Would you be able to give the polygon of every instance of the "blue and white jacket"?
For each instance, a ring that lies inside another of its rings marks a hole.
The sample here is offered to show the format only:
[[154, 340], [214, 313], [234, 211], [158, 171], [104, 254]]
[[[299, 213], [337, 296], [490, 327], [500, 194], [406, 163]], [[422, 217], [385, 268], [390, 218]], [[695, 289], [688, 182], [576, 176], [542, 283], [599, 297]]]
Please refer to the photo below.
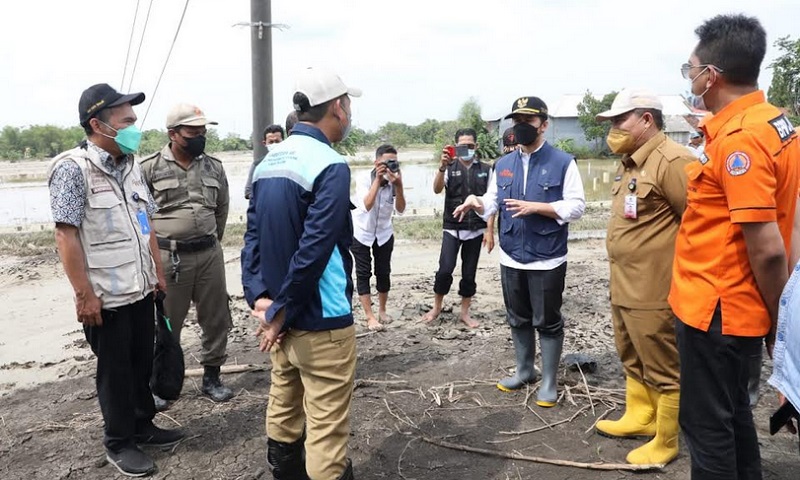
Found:
[[241, 258], [243, 287], [246, 300], [251, 307], [258, 298], [267, 297], [274, 301], [265, 315], [270, 322], [281, 308], [285, 308], [285, 328], [315, 331], [339, 329], [353, 324], [351, 302], [353, 287], [351, 278], [352, 262], [349, 251], [353, 235], [350, 207], [350, 170], [344, 158], [331, 148], [329, 141], [318, 128], [299, 122], [286, 140], [273, 146], [254, 172], [252, 193], [247, 213], [247, 226]]

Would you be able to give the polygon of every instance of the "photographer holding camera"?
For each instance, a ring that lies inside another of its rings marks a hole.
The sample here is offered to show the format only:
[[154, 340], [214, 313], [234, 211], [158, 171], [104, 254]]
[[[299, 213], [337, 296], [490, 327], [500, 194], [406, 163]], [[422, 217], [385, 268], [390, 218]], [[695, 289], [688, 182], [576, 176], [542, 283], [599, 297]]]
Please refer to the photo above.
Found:
[[[384, 144], [377, 149], [374, 162], [375, 168], [368, 172], [363, 172], [356, 181], [356, 194], [353, 202], [356, 208], [353, 212], [354, 237], [351, 249], [355, 261], [358, 295], [366, 316], [368, 329], [374, 331], [383, 330], [383, 324], [391, 321], [386, 312], [386, 307], [390, 285], [391, 258], [394, 242], [392, 216], [395, 210], [402, 215], [406, 206], [402, 181], [396, 149], [392, 145]], [[370, 281], [374, 256], [374, 269], [379, 300], [379, 309], [377, 320], [373, 311], [370, 290]]]
[[458, 293], [462, 298], [461, 303], [460, 320], [470, 328], [479, 327], [478, 322], [472, 319], [469, 314], [471, 300], [476, 291], [475, 277], [482, 244], [487, 246], [488, 253], [492, 251], [494, 244], [493, 218], [488, 219], [488, 223], [474, 213], [470, 213], [462, 221], [454, 218], [454, 209], [458, 206], [470, 195], [482, 195], [487, 191], [491, 168], [489, 164], [480, 161], [476, 152], [478, 147], [476, 130], [469, 128], [457, 130], [455, 137], [456, 145], [444, 146], [441, 157], [441, 164], [434, 178], [433, 188], [436, 195], [445, 189], [445, 202], [443, 218], [443, 235], [439, 261], [439, 268], [436, 273], [434, 287], [435, 299], [433, 308], [422, 317], [422, 321], [429, 324], [436, 320], [441, 312], [444, 296], [450, 291], [459, 250], [461, 250], [462, 274]]

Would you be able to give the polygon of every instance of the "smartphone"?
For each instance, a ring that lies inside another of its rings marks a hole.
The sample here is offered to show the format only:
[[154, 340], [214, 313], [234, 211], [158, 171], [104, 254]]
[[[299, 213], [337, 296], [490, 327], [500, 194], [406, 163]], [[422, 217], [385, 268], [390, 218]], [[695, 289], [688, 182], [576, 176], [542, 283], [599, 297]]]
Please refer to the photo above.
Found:
[[451, 145], [444, 146], [447, 153], [451, 158], [455, 158], [456, 154], [456, 152], [455, 147]]
[[455, 148], [455, 156], [459, 158], [466, 158], [468, 155], [468, 150], [469, 150], [468, 146], [464, 145], [457, 145]]

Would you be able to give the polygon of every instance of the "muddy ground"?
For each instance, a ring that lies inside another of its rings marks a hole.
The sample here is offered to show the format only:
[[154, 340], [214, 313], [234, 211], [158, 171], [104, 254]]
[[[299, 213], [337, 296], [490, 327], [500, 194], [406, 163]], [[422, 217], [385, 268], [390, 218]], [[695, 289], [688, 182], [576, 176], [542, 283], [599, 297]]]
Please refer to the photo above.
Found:
[[[598, 371], [582, 375], [563, 364], [560, 389], [563, 394], [558, 407], [546, 410], [534, 406], [530, 391], [504, 395], [493, 384], [513, 367], [513, 351], [504, 317], [496, 251], [481, 260], [473, 311], [482, 326], [474, 330], [463, 329], [454, 316], [458, 299], [453, 294], [446, 299], [448, 310], [434, 326], [424, 326], [417, 320], [432, 304], [433, 274], [437, 266], [438, 245], [434, 242], [397, 242], [390, 309], [395, 319], [384, 333], [368, 334], [363, 325], [363, 315], [358, 308], [359, 330], [357, 380], [353, 403], [350, 451], [357, 478], [366, 479], [622, 479], [626, 478], [689, 479], [689, 457], [684, 447], [677, 460], [658, 472], [593, 471], [513, 460], [442, 448], [421, 441], [422, 435], [483, 449], [580, 462], [624, 462], [625, 454], [641, 442], [604, 439], [591, 431], [599, 416], [619, 417], [624, 397], [621, 370], [614, 348], [607, 294], [607, 265], [602, 240], [571, 242], [564, 305], [566, 332], [564, 354], [581, 353], [594, 356]], [[0, 479], [123, 479], [104, 459], [101, 420], [92, 376], [95, 362], [74, 318], [70, 289], [54, 254], [35, 258], [0, 258], [0, 332]], [[216, 404], [199, 394], [198, 378], [187, 378], [182, 398], [155, 421], [165, 427], [182, 426], [189, 438], [171, 451], [151, 450], [158, 464], [157, 479], [266, 479], [264, 419], [269, 383], [268, 371], [227, 375], [224, 379], [238, 394], [230, 403]], [[765, 479], [796, 479], [798, 469], [797, 442], [787, 434], [768, 436], [768, 416], [776, 404], [772, 388], [765, 386], [755, 415], [761, 440]], [[229, 364], [253, 364], [269, 368], [268, 358], [257, 351], [251, 332], [255, 323], [248, 317], [241, 295], [237, 250], [226, 251], [235, 327], [230, 335]], [[184, 336], [187, 367], [197, 367], [197, 325], [191, 322]], [[765, 379], [772, 366], [764, 363]], [[509, 434], [538, 428], [535, 432]]]

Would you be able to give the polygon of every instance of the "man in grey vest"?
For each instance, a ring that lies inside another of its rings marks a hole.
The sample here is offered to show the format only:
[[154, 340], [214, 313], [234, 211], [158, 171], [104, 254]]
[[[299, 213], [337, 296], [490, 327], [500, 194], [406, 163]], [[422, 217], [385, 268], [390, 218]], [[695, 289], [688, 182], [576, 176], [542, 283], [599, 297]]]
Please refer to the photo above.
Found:
[[[227, 335], [232, 325], [228, 301], [223, 253], [221, 243], [227, 221], [229, 205], [229, 191], [227, 178], [221, 161], [204, 153], [207, 126], [217, 124], [208, 120], [202, 110], [193, 105], [182, 103], [174, 106], [168, 114], [166, 124], [170, 143], [160, 151], [141, 161], [141, 168], [147, 186], [160, 209], [153, 216], [153, 228], [160, 251], [160, 261], [167, 275], [167, 286], [170, 292], [165, 301], [166, 314], [171, 319], [174, 337], [179, 341], [184, 321], [192, 301], [197, 308], [197, 321], [201, 329], [201, 363], [204, 369], [201, 391], [216, 402], [225, 402], [234, 396], [232, 390], [221, 383], [220, 368], [227, 360]], [[156, 398], [156, 405], [159, 410], [167, 408], [165, 400]]]
[[141, 93], [122, 95], [106, 84], [97, 84], [84, 91], [79, 102], [79, 119], [88, 137], [78, 147], [58, 155], [53, 161], [48, 172], [51, 210], [56, 227], [56, 242], [61, 261], [75, 294], [77, 319], [83, 326], [86, 338], [97, 358], [96, 387], [105, 426], [104, 442], [108, 461], [126, 476], [145, 476], [156, 470], [153, 460], [140, 450], [140, 446], [168, 447], [177, 444], [184, 436], [180, 431], [160, 429], [153, 424], [155, 409], [149, 385], [152, 369], [154, 338], [154, 289], [165, 290], [165, 280], [160, 264], [153, 255], [158, 249], [155, 236], [151, 234], [150, 219], [157, 208], [144, 182], [139, 165], [132, 159], [141, 139], [132, 105], [143, 103], [145, 96]]
[[480, 197], [471, 195], [453, 211], [458, 219], [474, 210], [485, 219], [498, 212], [501, 274], [501, 283], [515, 350], [517, 367], [514, 375], [500, 380], [496, 387], [505, 392], [521, 389], [536, 380], [534, 365], [536, 332], [538, 331], [542, 363], [542, 378], [536, 402], [540, 407], [554, 407], [557, 402], [557, 375], [563, 343], [563, 319], [561, 313], [567, 258], [568, 224], [582, 217], [585, 206], [584, 192], [579, 170], [572, 156], [546, 143], [544, 135], [549, 123], [547, 106], [540, 98], [531, 96], [516, 99], [509, 115], [514, 124], [514, 138], [520, 146], [497, 161], [487, 193]]

